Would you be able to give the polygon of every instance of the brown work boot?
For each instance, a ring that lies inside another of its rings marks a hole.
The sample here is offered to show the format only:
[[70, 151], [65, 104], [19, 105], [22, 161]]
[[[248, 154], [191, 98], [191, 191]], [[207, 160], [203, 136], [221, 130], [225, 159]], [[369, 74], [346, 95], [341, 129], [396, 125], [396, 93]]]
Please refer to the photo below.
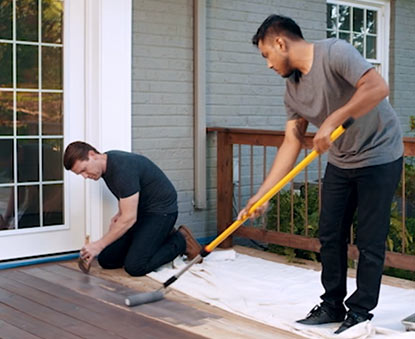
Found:
[[191, 260], [195, 258], [201, 251], [202, 247], [193, 236], [191, 232], [185, 225], [181, 225], [178, 229], [178, 231], [182, 234], [185, 239], [186, 243], [186, 248], [185, 253], [188, 259]]

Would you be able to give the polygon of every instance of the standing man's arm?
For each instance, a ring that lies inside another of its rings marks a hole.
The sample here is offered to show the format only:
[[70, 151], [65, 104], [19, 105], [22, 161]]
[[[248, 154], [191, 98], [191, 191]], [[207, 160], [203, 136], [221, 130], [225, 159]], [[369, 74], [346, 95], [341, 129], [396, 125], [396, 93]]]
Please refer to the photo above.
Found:
[[87, 244], [82, 248], [80, 253], [83, 260], [87, 260], [88, 264], [106, 247], [118, 239], [128, 231], [135, 223], [137, 219], [137, 212], [139, 200], [139, 194], [138, 192], [133, 195], [119, 200], [119, 211], [112, 219], [107, 233], [102, 238], [97, 241]]
[[[245, 207], [238, 213], [238, 219], [241, 219], [249, 210], [253, 204], [257, 201], [265, 194], [279, 181], [293, 168], [303, 143], [304, 137], [308, 124], [306, 120], [302, 118], [287, 121], [284, 140], [276, 155], [272, 166], [266, 178], [256, 194], [252, 196]], [[264, 212], [268, 205], [267, 203], [261, 207], [257, 208], [251, 217], [257, 217]]]
[[382, 77], [376, 70], [372, 68], [363, 75], [356, 84], [356, 91], [354, 94], [346, 104], [335, 111], [327, 117], [316, 134], [313, 141], [314, 147], [320, 154], [326, 152], [331, 145], [330, 136], [333, 131], [350, 117], [357, 118], [366, 114], [379, 104], [383, 99], [387, 97], [389, 93], [389, 89], [385, 81]]

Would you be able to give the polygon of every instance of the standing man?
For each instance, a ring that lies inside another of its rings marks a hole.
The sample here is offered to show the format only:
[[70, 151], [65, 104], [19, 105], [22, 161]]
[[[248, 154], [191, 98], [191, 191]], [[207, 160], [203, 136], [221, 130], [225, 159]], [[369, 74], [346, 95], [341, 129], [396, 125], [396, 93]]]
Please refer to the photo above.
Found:
[[[302, 141], [309, 122], [320, 128], [313, 139], [314, 147], [321, 154], [329, 149], [328, 162], [323, 182], [322, 201], [319, 229], [319, 235], [321, 244], [322, 282], [325, 292], [321, 297], [322, 303], [313, 308], [306, 318], [298, 321], [303, 324], [314, 325], [335, 322], [343, 322], [335, 333], [340, 333], [356, 324], [372, 318], [371, 310], [377, 305], [385, 255], [385, 242], [389, 229], [391, 201], [401, 175], [403, 150], [402, 135], [397, 116], [387, 99], [388, 86], [372, 65], [365, 60], [354, 47], [342, 40], [328, 39], [312, 43], [305, 41], [300, 28], [291, 18], [272, 14], [261, 25], [252, 40], [267, 61], [267, 66], [286, 79], [285, 103], [287, 114], [285, 139], [276, 156], [271, 170], [256, 194], [251, 198], [239, 214], [239, 218], [246, 214], [252, 205], [292, 169], [302, 146]], [[347, 247], [352, 219], [357, 208], [358, 221], [356, 244], [360, 252], [357, 272], [357, 289], [346, 301]], [[330, 136], [334, 129], [350, 117], [356, 118], [355, 123], [335, 142], [331, 145]], [[251, 217], [256, 217], [265, 210], [266, 204], [256, 210]]]
[[177, 204], [177, 193], [167, 176], [149, 159], [141, 155], [120, 151], [109, 151], [102, 154], [89, 144], [79, 141], [69, 144], [64, 154], [64, 164], [65, 168], [87, 179], [97, 180], [102, 177], [110, 190], [118, 200], [118, 212], [111, 220], [108, 232], [100, 239], [85, 245], [81, 250], [81, 257], [89, 267], [94, 257], [98, 256], [98, 263], [106, 269], [124, 268], [131, 276], [141, 276], [146, 274], [166, 263], [173, 260], [177, 255], [186, 254], [188, 259], [192, 259], [200, 252], [201, 247], [193, 237], [189, 229], [182, 225], [176, 232], [174, 226], [178, 215]]

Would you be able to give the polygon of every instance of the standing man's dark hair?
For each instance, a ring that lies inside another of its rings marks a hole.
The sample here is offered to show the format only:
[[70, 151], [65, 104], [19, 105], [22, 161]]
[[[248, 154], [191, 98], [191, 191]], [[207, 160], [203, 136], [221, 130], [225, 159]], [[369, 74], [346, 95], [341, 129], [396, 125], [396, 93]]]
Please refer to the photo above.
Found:
[[266, 36], [271, 35], [285, 35], [294, 40], [304, 39], [300, 28], [295, 21], [288, 17], [283, 16], [275, 14], [268, 16], [258, 29], [256, 33], [252, 39], [252, 43], [257, 47], [260, 41], [264, 40]]

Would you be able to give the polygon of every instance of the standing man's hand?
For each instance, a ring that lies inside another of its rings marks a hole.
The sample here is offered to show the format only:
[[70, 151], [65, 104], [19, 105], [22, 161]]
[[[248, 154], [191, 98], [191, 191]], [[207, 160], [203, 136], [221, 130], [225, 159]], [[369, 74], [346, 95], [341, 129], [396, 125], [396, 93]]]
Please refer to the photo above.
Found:
[[[259, 199], [255, 194], [248, 202], [244, 208], [239, 212], [237, 220], [241, 220], [248, 213], [251, 208]], [[249, 217], [250, 219], [254, 219], [262, 215], [266, 210], [268, 208], [269, 202], [267, 201], [262, 205], [255, 209]]]
[[94, 258], [99, 255], [99, 253], [103, 250], [103, 246], [101, 245], [100, 241], [97, 241], [86, 244], [81, 248], [80, 255], [82, 259], [82, 260], [86, 261], [88, 265], [91, 264]]
[[313, 140], [314, 149], [320, 154], [322, 154], [328, 150], [331, 146], [332, 143], [330, 137], [332, 133], [335, 129], [337, 126], [331, 123], [330, 118], [327, 118], [320, 127]]

